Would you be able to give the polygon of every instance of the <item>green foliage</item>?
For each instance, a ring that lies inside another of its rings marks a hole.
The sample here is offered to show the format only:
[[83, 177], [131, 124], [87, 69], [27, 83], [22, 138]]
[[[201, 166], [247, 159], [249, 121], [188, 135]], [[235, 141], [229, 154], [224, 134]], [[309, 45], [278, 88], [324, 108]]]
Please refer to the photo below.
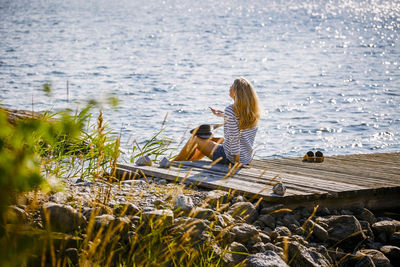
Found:
[[156, 161], [159, 156], [164, 155], [170, 150], [169, 146], [172, 142], [172, 139], [160, 138], [160, 136], [165, 129], [166, 128], [163, 128], [155, 134], [148, 140], [143, 143], [142, 148], [137, 142], [132, 148], [132, 155], [130, 159], [131, 164], [132, 163], [134, 162], [136, 158], [143, 156], [153, 156]]

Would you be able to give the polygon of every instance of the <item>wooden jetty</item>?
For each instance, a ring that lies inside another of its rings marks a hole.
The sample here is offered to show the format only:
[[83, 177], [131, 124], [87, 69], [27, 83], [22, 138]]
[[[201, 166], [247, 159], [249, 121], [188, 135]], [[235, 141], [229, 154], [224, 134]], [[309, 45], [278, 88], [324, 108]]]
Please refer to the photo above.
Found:
[[[228, 166], [216, 164], [212, 165], [210, 161], [182, 162], [176, 163], [168, 169], [164, 169], [157, 166], [136, 166], [132, 164], [119, 164], [117, 170], [117, 175], [123, 179], [135, 179], [140, 176], [155, 177], [192, 184], [211, 189], [229, 190], [234, 193], [257, 199], [262, 198], [263, 202], [280, 203], [292, 208], [299, 206], [314, 206], [318, 204], [330, 208], [343, 208], [366, 207], [372, 209], [400, 209], [400, 153], [382, 153], [380, 154], [367, 154], [325, 157], [325, 161], [321, 163], [303, 162], [301, 158], [293, 158], [254, 160], [249, 169], [242, 168], [235, 173], [230, 172]], [[281, 180], [287, 189], [283, 196], [275, 195], [272, 191], [272, 186]]]

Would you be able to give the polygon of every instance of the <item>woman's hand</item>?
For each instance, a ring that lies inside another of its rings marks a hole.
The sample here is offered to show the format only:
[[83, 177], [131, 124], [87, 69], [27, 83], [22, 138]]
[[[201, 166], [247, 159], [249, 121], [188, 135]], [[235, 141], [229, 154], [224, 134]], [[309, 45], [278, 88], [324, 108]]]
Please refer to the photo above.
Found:
[[213, 114], [217, 116], [218, 117], [224, 117], [224, 112], [220, 110], [213, 109], [212, 107], [209, 107]]

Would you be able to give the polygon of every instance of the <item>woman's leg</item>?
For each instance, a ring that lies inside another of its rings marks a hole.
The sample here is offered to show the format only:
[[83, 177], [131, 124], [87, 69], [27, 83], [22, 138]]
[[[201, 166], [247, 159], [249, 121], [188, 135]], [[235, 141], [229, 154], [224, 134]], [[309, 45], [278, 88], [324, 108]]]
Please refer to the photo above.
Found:
[[[223, 138], [218, 138], [206, 139], [200, 138], [196, 136], [192, 136], [175, 159], [173, 160], [176, 161], [184, 161], [189, 160], [193, 161], [195, 160], [199, 160], [205, 156], [206, 156], [211, 159], [212, 159], [212, 155], [218, 144], [223, 142]], [[213, 141], [216, 140], [217, 142]]]

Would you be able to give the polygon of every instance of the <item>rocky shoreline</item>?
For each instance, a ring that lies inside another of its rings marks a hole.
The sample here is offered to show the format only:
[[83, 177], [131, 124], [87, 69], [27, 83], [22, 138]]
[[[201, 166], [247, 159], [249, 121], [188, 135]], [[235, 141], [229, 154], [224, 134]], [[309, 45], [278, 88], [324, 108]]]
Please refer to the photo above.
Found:
[[[213, 252], [222, 258], [224, 265], [231, 266], [241, 263], [245, 266], [400, 266], [400, 222], [392, 218], [375, 216], [372, 212], [364, 208], [353, 210], [330, 210], [324, 207], [306, 207], [290, 210], [281, 205], [272, 206], [261, 202], [252, 201], [242, 196], [233, 196], [227, 192], [218, 190], [208, 191], [196, 188], [192, 189], [182, 184], [169, 183], [165, 180], [156, 178], [149, 180], [141, 178], [137, 180], [129, 180], [114, 184], [110, 184], [104, 181], [86, 181], [79, 179], [69, 179], [65, 181], [65, 191], [43, 196], [38, 203], [36, 210], [28, 209], [29, 198], [19, 205], [10, 207], [16, 218], [20, 218], [19, 222], [32, 225], [39, 229], [47, 229], [51, 226], [52, 231], [66, 233], [85, 233], [90, 226], [96, 230], [119, 226], [115, 233], [121, 237], [117, 245], [123, 251], [133, 237], [139, 237], [146, 227], [160, 219], [166, 232], [183, 236], [195, 246], [211, 244]], [[70, 242], [72, 246], [63, 248], [59, 253], [69, 259], [74, 265], [78, 265], [82, 253], [76, 244]]]

